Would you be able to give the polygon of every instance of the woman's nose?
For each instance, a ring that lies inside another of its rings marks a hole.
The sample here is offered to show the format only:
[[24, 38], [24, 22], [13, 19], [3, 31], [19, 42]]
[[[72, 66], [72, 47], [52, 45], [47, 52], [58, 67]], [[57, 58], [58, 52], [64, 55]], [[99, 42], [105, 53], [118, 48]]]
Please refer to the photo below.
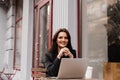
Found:
[[63, 38], [62, 37], [62, 41], [65, 41], [67, 39]]

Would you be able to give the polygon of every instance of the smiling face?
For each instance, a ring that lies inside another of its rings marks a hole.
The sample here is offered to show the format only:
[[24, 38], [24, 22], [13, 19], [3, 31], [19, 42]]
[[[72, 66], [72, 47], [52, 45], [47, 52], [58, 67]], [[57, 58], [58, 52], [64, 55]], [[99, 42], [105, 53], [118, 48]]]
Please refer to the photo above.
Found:
[[58, 35], [57, 40], [58, 48], [60, 49], [67, 46], [68, 42], [68, 37], [66, 33], [64, 32], [60, 32]]

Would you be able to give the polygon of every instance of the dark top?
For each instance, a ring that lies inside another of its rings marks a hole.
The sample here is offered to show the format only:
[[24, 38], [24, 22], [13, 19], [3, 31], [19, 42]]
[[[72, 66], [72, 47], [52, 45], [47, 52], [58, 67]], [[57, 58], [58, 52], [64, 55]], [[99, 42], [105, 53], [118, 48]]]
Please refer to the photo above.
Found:
[[118, 44], [113, 44], [109, 46], [108, 49], [108, 61], [111, 62], [120, 62], [120, 45]]
[[[45, 68], [47, 69], [46, 73], [46, 77], [56, 77], [58, 73], [60, 64], [62, 58], [68, 58], [68, 56], [64, 56], [60, 59], [57, 58], [57, 51], [56, 54], [53, 54], [48, 52], [48, 53], [45, 54]], [[77, 51], [73, 50], [71, 52], [73, 55], [75, 59], [76, 57], [76, 52]]]

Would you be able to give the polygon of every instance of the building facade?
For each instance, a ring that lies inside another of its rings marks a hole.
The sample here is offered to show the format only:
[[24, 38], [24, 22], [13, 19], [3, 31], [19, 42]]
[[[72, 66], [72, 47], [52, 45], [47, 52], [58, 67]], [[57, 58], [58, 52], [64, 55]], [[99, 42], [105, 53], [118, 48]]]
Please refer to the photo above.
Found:
[[108, 61], [108, 54], [107, 50], [108, 46], [108, 40], [107, 29], [109, 29], [104, 26], [108, 23], [108, 15], [107, 9], [109, 5], [112, 5], [118, 2], [120, 0], [0, 0], [0, 33], [1, 31], [0, 38], [0, 69], [1, 71], [4, 67], [7, 72], [11, 73], [15, 73], [13, 80], [32, 80], [31, 73], [32, 75], [31, 68], [34, 67], [38, 67], [42, 64], [44, 64], [44, 55], [48, 48], [49, 49], [52, 43], [51, 44], [52, 37], [56, 30], [62, 27], [67, 28], [69, 31], [71, 35], [73, 48], [76, 49], [78, 59], [79, 58], [86, 58], [90, 60], [89, 65], [93, 67], [93, 77], [96, 78], [102, 79], [103, 77], [103, 64]]

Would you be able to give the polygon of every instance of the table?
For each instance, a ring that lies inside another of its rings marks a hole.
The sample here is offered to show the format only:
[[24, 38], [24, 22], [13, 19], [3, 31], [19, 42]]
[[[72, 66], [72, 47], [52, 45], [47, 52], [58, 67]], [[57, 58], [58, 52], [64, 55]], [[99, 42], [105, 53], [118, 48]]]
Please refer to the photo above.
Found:
[[57, 79], [53, 77], [54, 78], [49, 77], [51, 78], [44, 77], [42, 77], [35, 80], [99, 80], [97, 79]]

